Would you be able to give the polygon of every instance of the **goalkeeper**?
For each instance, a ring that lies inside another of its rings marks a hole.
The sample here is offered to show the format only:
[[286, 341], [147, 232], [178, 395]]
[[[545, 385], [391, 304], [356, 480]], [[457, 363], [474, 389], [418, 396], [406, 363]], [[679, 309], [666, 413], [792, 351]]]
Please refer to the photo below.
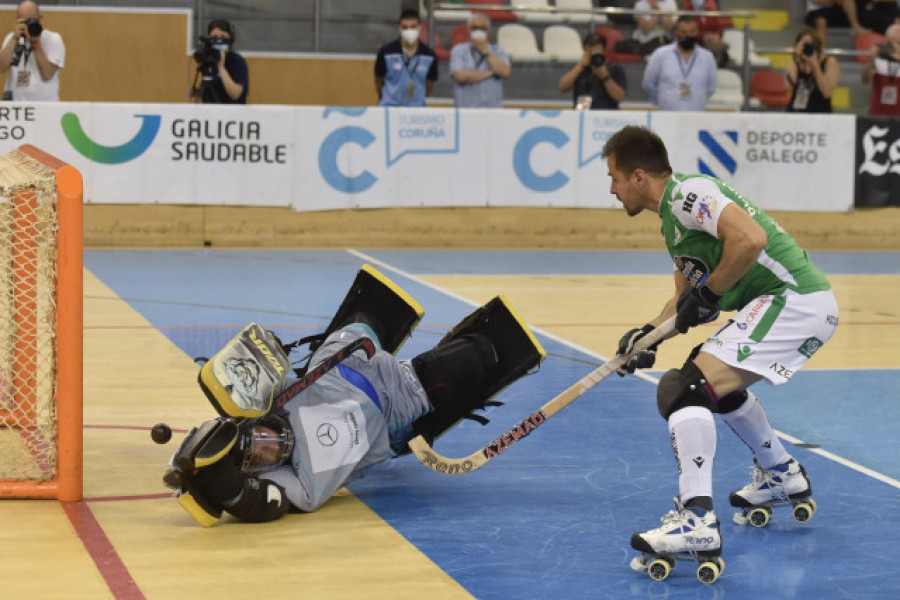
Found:
[[[175, 490], [180, 504], [203, 526], [214, 525], [225, 511], [242, 520], [261, 522], [275, 520], [292, 510], [313, 512], [345, 485], [361, 477], [368, 468], [388, 458], [409, 453], [407, 441], [419, 433], [431, 442], [465, 417], [485, 420], [471, 411], [485, 407], [494, 394], [538, 365], [544, 352], [500, 296], [468, 316], [430, 350], [406, 362], [393, 356], [424, 314], [420, 306], [401, 289], [366, 264], [323, 336], [315, 336], [309, 347], [314, 351], [305, 369], [292, 376], [280, 376], [291, 369], [284, 347], [271, 333], [253, 324], [201, 368], [200, 385], [221, 416], [191, 430], [175, 453], [163, 481]], [[522, 338], [534, 342], [523, 346]]]

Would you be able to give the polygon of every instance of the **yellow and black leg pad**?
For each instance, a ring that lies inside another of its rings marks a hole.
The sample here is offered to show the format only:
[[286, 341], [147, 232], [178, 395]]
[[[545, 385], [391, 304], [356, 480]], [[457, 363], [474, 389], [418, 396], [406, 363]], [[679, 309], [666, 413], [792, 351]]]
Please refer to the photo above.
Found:
[[[547, 355], [533, 334], [505, 297], [500, 295], [475, 311], [448, 332], [433, 350], [413, 359], [413, 365], [422, 380], [422, 373], [416, 362], [421, 360], [435, 362], [428, 354], [436, 354], [441, 358], [452, 355], [445, 351], [465, 340], [475, 341], [486, 338], [493, 348], [495, 355], [489, 374], [471, 397], [463, 398], [451, 391], [452, 405], [429, 392], [429, 396], [436, 410], [413, 422], [413, 429], [431, 443], [465, 417], [475, 418], [469, 411], [483, 407], [497, 394], [513, 382], [537, 367]], [[452, 389], [457, 382], [447, 381], [443, 385], [425, 384], [427, 389]], [[471, 389], [473, 381], [467, 381], [463, 387]], [[478, 344], [472, 343], [473, 351], [478, 349]], [[431, 379], [431, 375], [425, 375], [425, 379]]]
[[372, 327], [383, 349], [393, 354], [397, 352], [423, 317], [424, 311], [420, 304], [396, 284], [370, 265], [366, 264], [359, 270], [351, 287], [325, 332], [325, 336], [351, 323], [362, 322]]

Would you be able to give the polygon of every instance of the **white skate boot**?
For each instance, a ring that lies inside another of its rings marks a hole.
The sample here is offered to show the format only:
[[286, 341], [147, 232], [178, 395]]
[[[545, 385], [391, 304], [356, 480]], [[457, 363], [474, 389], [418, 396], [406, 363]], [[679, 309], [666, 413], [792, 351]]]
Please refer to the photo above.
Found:
[[816, 511], [816, 503], [811, 497], [811, 488], [809, 480], [803, 467], [794, 459], [770, 469], [763, 469], [754, 458], [755, 467], [751, 473], [752, 482], [742, 488], [730, 493], [730, 505], [743, 509], [740, 513], [736, 513], [733, 518], [734, 522], [740, 525], [750, 524], [756, 527], [763, 527], [769, 523], [774, 506], [792, 506], [794, 519], [802, 523], [808, 521]]
[[631, 568], [637, 571], [646, 571], [653, 580], [662, 580], [668, 577], [677, 560], [695, 561], [699, 563], [696, 576], [703, 583], [712, 583], [718, 579], [725, 567], [724, 562], [721, 558], [721, 539], [718, 521], [713, 511], [684, 508], [679, 498], [674, 498], [676, 509], [661, 517], [662, 526], [648, 531], [633, 533], [630, 546], [644, 554], [631, 560]]

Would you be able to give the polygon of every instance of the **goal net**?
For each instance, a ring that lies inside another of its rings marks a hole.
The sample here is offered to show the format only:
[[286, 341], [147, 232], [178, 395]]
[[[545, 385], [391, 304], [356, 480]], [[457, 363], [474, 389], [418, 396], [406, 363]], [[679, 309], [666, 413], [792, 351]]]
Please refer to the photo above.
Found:
[[35, 147], [27, 145], [0, 157], [0, 497], [31, 498], [56, 498], [69, 501], [82, 499], [82, 179], [77, 170]]

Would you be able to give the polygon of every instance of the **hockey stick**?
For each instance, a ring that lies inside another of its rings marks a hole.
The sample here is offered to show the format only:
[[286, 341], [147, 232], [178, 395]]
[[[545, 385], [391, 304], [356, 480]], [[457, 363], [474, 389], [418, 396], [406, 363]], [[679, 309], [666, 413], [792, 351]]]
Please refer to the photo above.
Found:
[[[409, 447], [421, 463], [436, 472], [451, 475], [465, 474], [480, 468], [492, 459], [506, 450], [513, 444], [525, 437], [587, 391], [616, 371], [624, 364], [627, 357], [618, 355], [590, 373], [483, 448], [468, 456], [461, 458], [448, 458], [437, 453], [420, 434], [409, 441]], [[676, 317], [673, 316], [637, 342], [630, 355], [638, 353], [655, 344], [674, 331]]]

